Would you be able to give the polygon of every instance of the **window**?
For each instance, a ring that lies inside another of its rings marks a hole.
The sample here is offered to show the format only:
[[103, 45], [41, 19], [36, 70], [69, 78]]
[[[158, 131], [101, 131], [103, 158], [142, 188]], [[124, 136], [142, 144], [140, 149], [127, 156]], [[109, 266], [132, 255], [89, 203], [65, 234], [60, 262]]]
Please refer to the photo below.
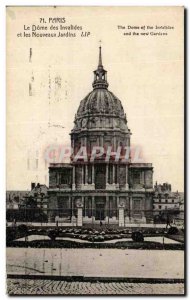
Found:
[[89, 185], [90, 184], [92, 183], [92, 166], [90, 165], [88, 165], [88, 181], [87, 179]]
[[57, 198], [58, 202], [58, 212], [57, 210], [59, 217], [66, 217], [70, 216], [70, 211], [71, 213], [70, 207], [70, 203], [69, 199], [70, 201], [69, 197], [64, 197], [60, 196]]
[[167, 198], [165, 202], [168, 203], [168, 202]]
[[134, 172], [133, 176], [133, 180], [134, 184], [140, 184], [140, 173], [138, 172]]
[[174, 203], [174, 199], [172, 199], [172, 203]]
[[133, 206], [134, 210], [138, 211], [141, 210], [141, 200], [139, 199], [134, 199]]
[[162, 207], [163, 206], [159, 205], [159, 209], [162, 209]]
[[97, 164], [95, 167], [95, 188], [98, 189], [105, 189], [106, 187], [106, 165], [102, 164]]
[[113, 183], [113, 165], [110, 165], [109, 163], [108, 172], [108, 183], [111, 184]]
[[83, 215], [88, 216], [90, 219], [92, 215], [92, 198], [90, 197], [84, 197], [84, 204]]
[[69, 185], [71, 182], [71, 174], [70, 170], [65, 170], [64, 173], [60, 173], [59, 177], [60, 175], [60, 184], [64, 184]]
[[118, 216], [117, 215], [117, 201], [116, 197], [110, 196], [109, 199], [109, 216], [110, 218]]
[[57, 200], [58, 200], [58, 208], [61, 209], [68, 209], [69, 207], [69, 197], [67, 197], [59, 196]]
[[83, 184], [85, 184], [86, 180], [86, 166], [84, 165], [82, 166], [83, 170], [82, 173], [83, 171]]

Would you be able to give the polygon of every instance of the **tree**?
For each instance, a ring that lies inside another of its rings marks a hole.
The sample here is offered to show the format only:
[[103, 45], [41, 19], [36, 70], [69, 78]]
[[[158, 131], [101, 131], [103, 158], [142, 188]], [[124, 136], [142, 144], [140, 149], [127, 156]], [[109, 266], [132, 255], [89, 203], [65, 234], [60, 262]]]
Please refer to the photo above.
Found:
[[135, 231], [137, 232], [133, 232], [132, 235], [132, 240], [135, 242], [144, 242], [144, 238], [143, 234], [139, 231]]

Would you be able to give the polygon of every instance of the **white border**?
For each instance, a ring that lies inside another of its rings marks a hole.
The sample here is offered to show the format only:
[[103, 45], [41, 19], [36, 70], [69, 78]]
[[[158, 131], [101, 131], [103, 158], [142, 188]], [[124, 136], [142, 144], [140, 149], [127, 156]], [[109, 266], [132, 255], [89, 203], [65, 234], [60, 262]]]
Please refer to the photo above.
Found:
[[[6, 41], [6, 31], [5, 6], [53, 6], [61, 6], [111, 6], [185, 6], [188, 10], [190, 6], [190, 0], [146, 0], [104, 0], [105, 1], [99, 0], [53, 0], [32, 0], [27, 1], [21, 0], [0, 0], [0, 44], [1, 45], [0, 62], [1, 75], [0, 82], [0, 128], [0, 181], [1, 185], [0, 192], [0, 199], [2, 203], [0, 206], [0, 222], [1, 227], [0, 244], [0, 281], [1, 285], [0, 290], [0, 299], [4, 299], [8, 297], [5, 293], [5, 278], [6, 273], [5, 266], [5, 201], [5, 168], [6, 164], [5, 159], [6, 150], [5, 133], [6, 125], [5, 127], [6, 105]], [[189, 147], [190, 135], [190, 129], [188, 123], [187, 142]], [[190, 109], [188, 103], [188, 99], [186, 99], [187, 105], [187, 111], [189, 117], [190, 115]], [[189, 38], [189, 25], [187, 21], [187, 38]], [[189, 77], [187, 73], [187, 85], [189, 88]], [[189, 285], [189, 276], [187, 276], [187, 288]], [[187, 183], [189, 188], [190, 184], [190, 180], [188, 177]], [[188, 45], [189, 41], [187, 39], [187, 49], [189, 49]], [[189, 166], [188, 164], [187, 174], [189, 174]], [[189, 228], [189, 223], [190, 218], [188, 218], [188, 230]], [[187, 268], [190, 268], [189, 259]], [[24, 300], [27, 297], [23, 297]], [[188, 217], [188, 210], [187, 215]], [[187, 202], [186, 207], [187, 208]]]

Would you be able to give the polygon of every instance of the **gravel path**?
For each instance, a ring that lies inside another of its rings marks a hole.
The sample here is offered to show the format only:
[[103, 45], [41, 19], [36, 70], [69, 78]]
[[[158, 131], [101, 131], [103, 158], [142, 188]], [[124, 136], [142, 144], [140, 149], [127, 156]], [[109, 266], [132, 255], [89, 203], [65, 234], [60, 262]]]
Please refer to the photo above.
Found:
[[163, 295], [169, 295], [167, 294], [175, 295], [184, 294], [184, 285], [181, 283], [169, 284], [162, 284], [134, 283], [116, 282], [102, 283], [98, 282], [94, 283], [88, 282], [76, 282], [56, 281], [46, 280], [12, 279], [7, 279], [7, 293], [10, 295], [60, 295], [132, 295], [141, 294], [152, 295], [156, 294]]

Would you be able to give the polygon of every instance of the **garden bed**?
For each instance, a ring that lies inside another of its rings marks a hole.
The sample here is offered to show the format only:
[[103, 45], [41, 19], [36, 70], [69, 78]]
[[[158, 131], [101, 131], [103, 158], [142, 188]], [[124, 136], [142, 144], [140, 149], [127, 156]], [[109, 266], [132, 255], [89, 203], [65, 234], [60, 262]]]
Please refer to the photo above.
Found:
[[93, 243], [88, 243], [64, 240], [54, 240], [56, 241], [48, 240], [35, 240], [33, 241], [13, 241], [8, 243], [6, 247], [18, 247], [25, 248], [29, 247], [34, 248], [98, 248], [102, 249], [106, 248], [131, 249], [145, 249], [158, 250], [162, 249], [169, 250], [184, 250], [184, 244], [180, 243], [172, 244], [164, 244], [157, 242], [146, 241], [142, 242], [126, 241], [121, 241], [114, 243], [97, 243], [99, 242]]
[[183, 242], [181, 243], [181, 239], [177, 240], [177, 234], [176, 238], [170, 239], [165, 229], [146, 228], [146, 229], [133, 230], [124, 228], [74, 228], [62, 228], [58, 227], [53, 229], [51, 228], [36, 228], [28, 227], [23, 224], [16, 228], [8, 228], [7, 233], [7, 247], [19, 247], [50, 248], [116, 248], [137, 249], [178, 249], [180, 250], [184, 248]]

